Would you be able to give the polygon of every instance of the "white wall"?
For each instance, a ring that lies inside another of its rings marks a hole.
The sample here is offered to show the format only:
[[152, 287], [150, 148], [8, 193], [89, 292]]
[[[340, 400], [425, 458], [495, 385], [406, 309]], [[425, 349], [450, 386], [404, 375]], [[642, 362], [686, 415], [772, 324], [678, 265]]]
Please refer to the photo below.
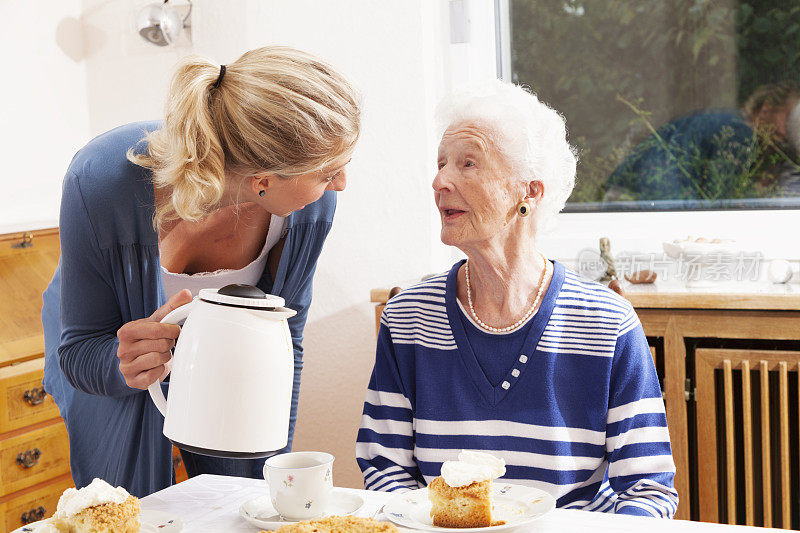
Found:
[[306, 0], [291, 3], [254, 1], [249, 19], [251, 47], [279, 43], [298, 47], [326, 58], [351, 78], [363, 93], [364, 113], [362, 137], [349, 167], [347, 192], [340, 194], [335, 223], [318, 266], [314, 287], [314, 300], [305, 334], [305, 365], [294, 450], [320, 449], [332, 452], [336, 457], [335, 484], [361, 487], [361, 477], [354, 460], [355, 440], [375, 348], [374, 313], [368, 297], [370, 289], [430, 271], [438, 240], [432, 237], [432, 228], [438, 225], [438, 216], [432, 208], [432, 181], [436, 147], [429, 121], [437, 98], [436, 76], [447, 43], [441, 41], [440, 3], [419, 0], [394, 3], [359, 1], [321, 2]]
[[0, 176], [0, 232], [16, 231], [33, 227], [54, 226], [61, 192], [61, 179], [73, 154], [89, 137], [89, 129], [86, 72], [85, 64], [80, 60], [84, 46], [80, 24], [81, 0], [34, 2], [26, 0], [4, 0], [0, 5], [0, 17], [3, 21], [3, 30], [0, 36], [2, 51], [0, 82], [0, 158], [4, 164]]
[[[82, 18], [86, 40], [92, 44], [85, 58], [89, 110], [89, 123], [92, 136], [130, 122], [160, 118], [172, 68], [181, 57], [194, 51], [188, 39], [179, 40], [178, 46], [160, 47], [148, 43], [136, 33], [134, 21], [139, 10], [148, 1], [104, 0], [83, 0], [83, 14]], [[185, 2], [175, 2], [179, 5]]]

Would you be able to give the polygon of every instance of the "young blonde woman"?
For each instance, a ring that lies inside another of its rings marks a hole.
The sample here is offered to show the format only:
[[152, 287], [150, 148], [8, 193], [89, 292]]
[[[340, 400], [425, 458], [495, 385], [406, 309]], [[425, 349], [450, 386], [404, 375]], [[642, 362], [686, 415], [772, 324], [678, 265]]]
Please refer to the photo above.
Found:
[[[360, 106], [356, 91], [340, 73], [311, 55], [285, 47], [267, 47], [248, 52], [232, 64], [220, 66], [198, 56], [181, 63], [171, 84], [164, 121], [128, 124], [96, 137], [75, 155], [64, 179], [60, 221], [61, 263], [44, 295], [43, 319], [46, 349], [45, 387], [57, 403], [69, 432], [72, 474], [77, 487], [85, 486], [96, 476], [142, 497], [172, 483], [171, 443], [162, 435], [163, 420], [144, 389], [166, 373], [179, 327], [158, 323], [170, 310], [188, 302], [199, 289], [243, 282], [284, 298], [287, 306], [298, 312], [289, 322], [294, 345], [295, 375], [288, 450], [294, 429], [302, 363], [302, 333], [311, 299], [312, 279], [320, 251], [332, 224], [337, 192], [346, 188], [345, 168], [360, 132]], [[213, 458], [181, 451], [189, 474], [210, 473], [259, 477], [263, 461]]]

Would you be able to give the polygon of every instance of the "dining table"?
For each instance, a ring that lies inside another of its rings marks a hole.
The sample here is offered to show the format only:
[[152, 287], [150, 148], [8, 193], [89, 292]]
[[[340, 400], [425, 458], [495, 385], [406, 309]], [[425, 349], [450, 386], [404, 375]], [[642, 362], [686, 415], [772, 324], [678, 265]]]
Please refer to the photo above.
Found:
[[[264, 480], [204, 474], [171, 486], [141, 499], [142, 510], [156, 511], [174, 516], [183, 524], [182, 532], [227, 533], [256, 533], [261, 529], [252, 525], [239, 514], [241, 506], [252, 499], [268, 495], [269, 488]], [[588, 532], [661, 533], [742, 533], [767, 530], [762, 528], [701, 522], [628, 516], [577, 510], [555, 509], [533, 522], [519, 527], [515, 532], [557, 533]], [[348, 488], [343, 490], [361, 496], [365, 503], [354, 515], [364, 517], [373, 517], [379, 520], [387, 520], [380, 510], [393, 493]], [[769, 529], [773, 532], [785, 530]]]

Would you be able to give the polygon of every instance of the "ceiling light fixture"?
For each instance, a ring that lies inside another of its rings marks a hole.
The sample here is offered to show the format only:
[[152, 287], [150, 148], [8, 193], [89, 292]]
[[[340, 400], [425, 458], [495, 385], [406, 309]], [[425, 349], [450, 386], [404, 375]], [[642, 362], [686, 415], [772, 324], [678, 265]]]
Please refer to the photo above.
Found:
[[191, 13], [192, 5], [189, 0], [189, 10], [185, 17], [181, 18], [177, 11], [168, 5], [169, 0], [164, 0], [163, 3], [157, 3], [149, 4], [139, 11], [136, 21], [136, 27], [139, 34], [150, 43], [160, 46], [167, 46], [176, 42], [183, 28], [188, 27], [187, 22]]

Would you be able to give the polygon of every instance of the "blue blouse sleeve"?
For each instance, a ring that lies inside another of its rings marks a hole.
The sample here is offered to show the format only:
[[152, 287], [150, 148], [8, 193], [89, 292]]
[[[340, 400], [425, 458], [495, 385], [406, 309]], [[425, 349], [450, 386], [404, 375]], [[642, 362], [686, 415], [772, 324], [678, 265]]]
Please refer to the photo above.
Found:
[[127, 386], [118, 368], [116, 331], [122, 322], [116, 295], [103, 252], [100, 247], [85, 205], [78, 176], [69, 172], [64, 181], [60, 217], [61, 261], [61, 316], [62, 326], [60, 346], [58, 350], [60, 366], [69, 383], [77, 389], [90, 394], [105, 396], [124, 396], [140, 392]]

